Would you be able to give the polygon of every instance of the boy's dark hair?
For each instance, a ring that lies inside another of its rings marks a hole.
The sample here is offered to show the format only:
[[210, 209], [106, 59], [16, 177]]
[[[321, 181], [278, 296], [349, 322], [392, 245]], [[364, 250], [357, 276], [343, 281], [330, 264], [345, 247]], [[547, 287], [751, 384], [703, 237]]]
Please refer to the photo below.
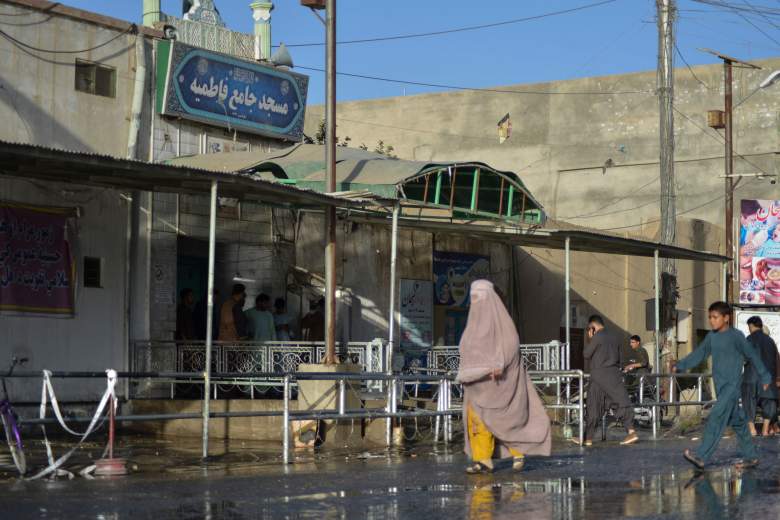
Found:
[[277, 309], [283, 309], [286, 307], [286, 303], [285, 299], [281, 298], [277, 298], [275, 301], [274, 306]]
[[238, 295], [242, 294], [246, 292], [246, 288], [245, 285], [241, 284], [234, 284], [232, 290], [232, 295]]
[[605, 325], [604, 321], [602, 317], [598, 315], [591, 315], [588, 321], [588, 324], [595, 324], [604, 327]]
[[641, 339], [640, 336], [636, 335], [632, 335], [630, 338], [630, 341], [635, 341], [639, 343], [641, 343]]
[[259, 293], [261, 294], [257, 295], [256, 300], [257, 303], [262, 302], [270, 302], [270, 298], [267, 294], [263, 293]]
[[181, 300], [185, 300], [188, 295], [193, 293], [193, 290], [190, 288], [185, 288], [180, 291], [180, 296]]
[[760, 317], [758, 316], [752, 316], [747, 320], [747, 324], [759, 328], [759, 329], [763, 329], [763, 323]]
[[717, 301], [709, 305], [708, 312], [715, 312], [723, 316], [731, 316], [731, 306], [727, 302], [721, 301]]

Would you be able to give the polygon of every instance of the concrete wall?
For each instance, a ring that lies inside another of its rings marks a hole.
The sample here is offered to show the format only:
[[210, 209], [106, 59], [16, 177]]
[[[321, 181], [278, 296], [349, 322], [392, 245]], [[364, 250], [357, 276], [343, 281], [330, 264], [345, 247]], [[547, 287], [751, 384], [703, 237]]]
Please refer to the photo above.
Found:
[[[126, 157], [136, 65], [136, 36], [121, 33], [126, 30], [33, 10], [1, 1], [3, 13], [20, 15], [6, 18], [3, 31], [27, 44], [44, 49], [89, 49], [114, 38], [111, 43], [94, 50], [75, 54], [50, 54], [29, 50], [0, 38], [0, 139], [66, 149]], [[81, 208], [74, 261], [78, 272], [82, 269], [84, 255], [103, 258], [103, 288], [77, 288], [76, 315], [72, 318], [31, 317], [0, 315], [0, 330], [4, 339], [0, 344], [0, 366], [5, 366], [13, 353], [30, 358], [29, 369], [82, 370], [128, 369], [127, 273], [129, 201], [118, 191], [5, 178], [0, 180], [0, 199], [46, 206], [77, 206]], [[75, 58], [99, 63], [116, 68], [116, 97], [111, 98], [75, 91]], [[59, 398], [66, 400], [88, 400], [98, 398], [105, 388], [105, 381], [57, 381], [55, 385]], [[15, 380], [10, 383], [11, 398], [16, 402], [40, 400], [40, 382]], [[141, 139], [140, 152], [148, 154], [148, 139]], [[150, 55], [152, 45], [140, 35], [147, 49]]]
[[[376, 338], [388, 338], [391, 244], [391, 227], [342, 221], [337, 230], [338, 255], [337, 262], [338, 285], [342, 294], [337, 323], [337, 341], [369, 341]], [[490, 256], [492, 279], [508, 298], [511, 293], [511, 251], [509, 247], [499, 244], [460, 237], [407, 230], [399, 232], [397, 273], [398, 279], [432, 280], [432, 256], [434, 250], [478, 254]], [[323, 278], [324, 274], [324, 221], [321, 215], [304, 214], [296, 246], [295, 264]], [[435, 338], [436, 343], [444, 344], [443, 338]]]
[[[580, 225], [651, 238], [657, 236], [659, 211], [658, 102], [655, 94], [655, 71], [641, 73], [507, 87], [500, 90], [560, 92], [571, 95], [546, 95], [522, 93], [453, 92], [340, 103], [338, 107], [338, 134], [373, 148], [379, 140], [394, 147], [399, 158], [421, 160], [476, 160], [519, 173], [550, 217]], [[694, 67], [698, 82], [686, 68], [676, 70], [676, 172], [679, 245], [723, 252], [723, 165], [724, 143], [718, 132], [707, 127], [706, 110], [723, 108], [722, 65]], [[651, 260], [575, 252], [572, 256], [574, 301], [583, 320], [590, 311], [602, 313], [626, 334], [638, 332], [651, 339], [645, 328], [644, 300], [653, 296]], [[563, 253], [539, 249], [526, 249], [519, 255], [520, 329], [526, 341], [541, 341], [556, 337], [563, 322]], [[778, 173], [780, 86], [758, 92], [735, 111], [735, 151], [735, 173]], [[708, 303], [720, 297], [718, 267], [682, 262], [678, 264], [681, 299], [677, 307], [694, 311], [694, 329], [706, 327], [704, 311]], [[780, 67], [780, 58], [759, 62], [764, 70], [735, 69], [735, 103], [752, 93], [769, 72]], [[740, 198], [778, 198], [778, 188], [767, 180], [744, 179], [736, 193], [737, 205]], [[509, 112], [514, 126], [510, 140], [498, 143], [496, 123]], [[308, 108], [306, 133], [312, 134], [323, 114], [321, 105]], [[610, 95], [576, 94], [595, 91], [623, 92]], [[610, 158], [614, 167], [601, 168]]]
[[[0, 118], [4, 123], [0, 128], [0, 139], [16, 142], [24, 142], [71, 150], [89, 151], [121, 157], [126, 157], [136, 59], [135, 44], [136, 36], [129, 34], [121, 35], [122, 30], [46, 13], [3, 2], [3, 13], [20, 15], [7, 18], [8, 23], [3, 24], [3, 31], [22, 42], [43, 49], [77, 50], [91, 48], [115, 38], [112, 42], [97, 49], [76, 54], [54, 54], [37, 52], [15, 45], [7, 39], [0, 39]], [[111, 98], [75, 91], [75, 63], [77, 58], [116, 68], [116, 98]]]
[[[74, 206], [81, 208], [81, 216], [78, 220], [74, 262], [80, 274], [85, 256], [102, 258], [102, 288], [84, 288], [82, 275], [77, 275], [76, 312], [74, 318], [64, 318], [0, 315], [0, 329], [2, 336], [0, 343], [0, 366], [4, 370], [13, 355], [30, 358], [26, 370], [103, 370], [107, 368], [122, 370], [128, 368], [126, 344], [127, 334], [126, 258], [128, 251], [127, 232], [129, 204], [118, 191], [84, 188], [23, 180], [0, 182], [0, 199], [39, 205]], [[70, 380], [55, 380], [54, 384], [58, 396], [65, 400], [85, 400], [99, 398], [105, 389], [105, 380], [84, 381]], [[15, 380], [9, 381], [9, 392], [14, 402], [35, 401], [40, 400], [40, 380]], [[121, 384], [117, 391], [122, 392]]]

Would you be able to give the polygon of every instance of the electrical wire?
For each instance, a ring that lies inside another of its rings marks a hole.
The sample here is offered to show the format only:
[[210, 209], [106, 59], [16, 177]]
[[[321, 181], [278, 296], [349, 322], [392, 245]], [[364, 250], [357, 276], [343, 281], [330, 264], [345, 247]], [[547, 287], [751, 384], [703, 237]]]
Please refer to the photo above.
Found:
[[90, 52], [101, 48], [113, 42], [123, 36], [130, 33], [133, 34], [138, 34], [138, 26], [132, 23], [129, 27], [108, 40], [90, 48], [78, 50], [54, 50], [39, 48], [28, 44], [12, 36], [1, 29], [0, 30], [0, 35], [15, 44], [30, 50], [37, 52], [55, 54], [78, 54]]
[[[453, 90], [493, 93], [531, 95], [611, 95], [634, 94], [654, 94], [654, 90], [636, 90], [614, 91], [541, 91], [497, 89], [489, 88], [469, 87], [395, 79], [383, 77], [360, 74], [341, 72], [336, 71], [336, 75], [378, 81], [393, 83]], [[296, 65], [296, 68], [316, 72], [324, 73], [326, 71], [321, 68]]]
[[[417, 33], [358, 39], [353, 40], [337, 41], [336, 45], [342, 45], [393, 41], [426, 37], [446, 35], [469, 31], [473, 31], [509, 25], [552, 17], [597, 7], [615, 2], [618, 0], [604, 0], [599, 2], [584, 5], [569, 9], [545, 13], [538, 15], [485, 24], [455, 28], [443, 30], [421, 33]], [[324, 46], [326, 42], [308, 42], [310, 43], [288, 44], [284, 45], [289, 48], [296, 47], [303, 47]]]
[[674, 44], [676, 52], [686, 66], [688, 70], [693, 78], [707, 89], [712, 91], [716, 89], [711, 87], [699, 78], [693, 70], [691, 66], [681, 52], [676, 42]]

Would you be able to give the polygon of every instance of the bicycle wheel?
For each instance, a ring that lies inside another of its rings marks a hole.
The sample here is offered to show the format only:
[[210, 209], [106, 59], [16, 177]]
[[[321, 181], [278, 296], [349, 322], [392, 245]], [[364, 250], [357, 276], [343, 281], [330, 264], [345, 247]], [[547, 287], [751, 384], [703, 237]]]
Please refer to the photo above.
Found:
[[17, 469], [22, 476], [26, 473], [26, 461], [17, 425], [15, 420], [10, 412], [0, 415], [6, 439], [12, 458]]

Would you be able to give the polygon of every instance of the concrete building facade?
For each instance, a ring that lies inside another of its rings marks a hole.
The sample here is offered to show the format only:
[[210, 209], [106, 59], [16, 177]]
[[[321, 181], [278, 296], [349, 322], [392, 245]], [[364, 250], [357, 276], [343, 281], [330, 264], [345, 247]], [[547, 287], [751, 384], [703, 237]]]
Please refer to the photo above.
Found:
[[[370, 148], [380, 141], [392, 146], [400, 158], [414, 160], [482, 160], [497, 168], [516, 171], [544, 207], [550, 218], [614, 233], [650, 238], [657, 236], [659, 216], [659, 123], [655, 72], [641, 73], [495, 88], [490, 91], [461, 91], [339, 103], [337, 112], [338, 134]], [[724, 141], [720, 133], [707, 127], [707, 110], [723, 109], [723, 67], [715, 65], [676, 70], [675, 111], [677, 213], [677, 245], [724, 253]], [[573, 326], [581, 328], [590, 313], [599, 312], [627, 334], [639, 333], [652, 342], [646, 326], [646, 300], [653, 298], [653, 270], [651, 260], [576, 252], [572, 257]], [[735, 173], [778, 174], [780, 86], [755, 92], [763, 78], [780, 66], [780, 58], [760, 61], [761, 70], [735, 69], [735, 102], [751, 97], [735, 109]], [[518, 253], [520, 304], [518, 309], [521, 337], [526, 342], [545, 341], [557, 336], [564, 321], [562, 252], [526, 248]], [[686, 351], [707, 328], [706, 306], [721, 296], [719, 266], [679, 262], [680, 326], [681, 352]], [[736, 208], [741, 198], [777, 198], [777, 188], [770, 178], [744, 177], [735, 191]], [[500, 144], [496, 124], [508, 113], [512, 123], [511, 138]], [[321, 106], [311, 106], [307, 117], [308, 133], [313, 132], [323, 113]]]

